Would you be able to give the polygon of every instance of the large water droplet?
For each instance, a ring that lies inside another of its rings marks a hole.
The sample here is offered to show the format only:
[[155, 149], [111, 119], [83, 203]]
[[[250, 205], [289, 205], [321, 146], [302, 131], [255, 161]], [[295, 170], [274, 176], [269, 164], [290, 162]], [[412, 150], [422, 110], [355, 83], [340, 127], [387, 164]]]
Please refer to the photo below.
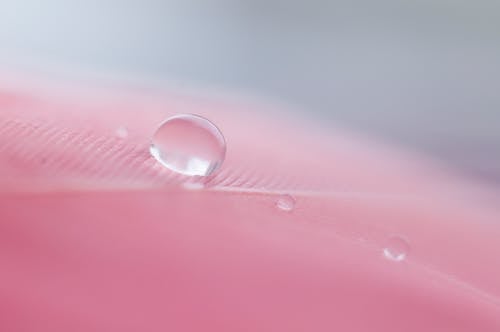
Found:
[[218, 128], [208, 120], [200, 116], [189, 114], [185, 114], [172, 117], [163, 122], [156, 131], [153, 136], [150, 148], [150, 152], [153, 157], [164, 166], [175, 172], [192, 176], [208, 176], [217, 170], [223, 162], [225, 157], [226, 147], [224, 137]]
[[410, 250], [410, 247], [407, 241], [403, 238], [399, 236], [391, 236], [387, 241], [385, 248], [383, 250], [383, 254], [385, 258], [395, 261], [399, 262], [405, 260]]
[[291, 195], [286, 194], [279, 197], [276, 203], [276, 207], [281, 210], [286, 211], [292, 211], [295, 206], [296, 201], [295, 200]]

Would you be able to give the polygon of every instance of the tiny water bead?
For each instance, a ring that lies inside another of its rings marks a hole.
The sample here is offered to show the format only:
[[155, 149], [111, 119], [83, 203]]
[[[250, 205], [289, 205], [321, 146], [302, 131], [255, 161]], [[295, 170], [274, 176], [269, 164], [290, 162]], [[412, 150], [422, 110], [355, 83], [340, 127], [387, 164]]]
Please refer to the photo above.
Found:
[[276, 202], [276, 207], [281, 210], [284, 211], [292, 211], [295, 206], [296, 202], [294, 198], [290, 195], [287, 194], [285, 195], [280, 196]]
[[115, 135], [120, 138], [126, 138], [128, 135], [128, 130], [127, 128], [122, 126], [123, 127], [118, 127], [115, 131]]
[[222, 164], [224, 160], [226, 151], [226, 145], [224, 137], [218, 128], [211, 122], [203, 117], [191, 114], [182, 114], [167, 119], [158, 127], [152, 138], [152, 142], [150, 148], [150, 153], [160, 164], [173, 171], [182, 174], [192, 176], [207, 176], [214, 173]]
[[399, 236], [391, 236], [387, 241], [386, 245], [383, 250], [384, 257], [390, 260], [400, 262], [405, 260], [410, 251], [410, 247], [407, 241], [403, 238]]

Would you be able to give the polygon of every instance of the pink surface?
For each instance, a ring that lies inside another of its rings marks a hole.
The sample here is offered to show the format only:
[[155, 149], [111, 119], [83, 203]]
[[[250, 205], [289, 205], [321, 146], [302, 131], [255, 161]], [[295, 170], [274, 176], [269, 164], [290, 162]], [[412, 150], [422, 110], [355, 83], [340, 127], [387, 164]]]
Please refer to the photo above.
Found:
[[[129, 87], [87, 89], [5, 76], [0, 84], [0, 329], [8, 331], [500, 331], [500, 217], [498, 193], [459, 178], [449, 170], [417, 157], [341, 131], [294, 119], [268, 107], [248, 102]], [[163, 119], [179, 113], [197, 113], [212, 120], [222, 130], [228, 143], [226, 161], [218, 174], [205, 180], [205, 190], [186, 190], [182, 184], [187, 180], [159, 166], [148, 154], [150, 136]], [[404, 236], [412, 247], [406, 260], [399, 263], [385, 259], [381, 251], [392, 234]], [[277, 209], [275, 203], [285, 193], [296, 198], [295, 208], [288, 212]], [[127, 127], [129, 135], [123, 139], [114, 132], [121, 127]]]

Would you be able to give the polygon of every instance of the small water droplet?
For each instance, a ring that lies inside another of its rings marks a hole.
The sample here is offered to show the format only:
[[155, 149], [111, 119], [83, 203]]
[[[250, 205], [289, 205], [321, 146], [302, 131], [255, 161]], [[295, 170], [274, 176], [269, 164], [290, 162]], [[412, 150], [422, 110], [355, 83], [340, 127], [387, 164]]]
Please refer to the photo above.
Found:
[[279, 197], [276, 203], [276, 207], [281, 210], [286, 211], [292, 211], [295, 206], [296, 201], [295, 200], [291, 195], [286, 194]]
[[391, 236], [387, 241], [386, 245], [383, 250], [383, 254], [385, 258], [395, 261], [399, 262], [405, 260], [410, 250], [410, 247], [407, 241], [403, 238], [399, 236]]
[[222, 164], [225, 158], [226, 146], [225, 140], [221, 132], [215, 125], [205, 118], [196, 115], [188, 114], [183, 114], [169, 118], [160, 125], [153, 136], [150, 151], [151, 155], [161, 164], [171, 170], [185, 175], [196, 176], [207, 176], [215, 172]]
[[122, 126], [122, 127], [117, 128], [115, 131], [116, 136], [120, 138], [126, 138], [128, 135], [128, 130], [127, 128]]
[[366, 243], [367, 241], [367, 239], [363, 237], [360, 237], [355, 240], [359, 243]]

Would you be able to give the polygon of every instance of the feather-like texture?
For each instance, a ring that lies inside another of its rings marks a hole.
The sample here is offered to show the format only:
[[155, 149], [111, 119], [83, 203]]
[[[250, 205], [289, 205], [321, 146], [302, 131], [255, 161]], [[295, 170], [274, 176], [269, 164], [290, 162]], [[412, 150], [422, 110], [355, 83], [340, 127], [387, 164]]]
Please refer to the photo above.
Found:
[[[338, 129], [326, 128], [313, 121], [291, 118], [289, 114], [254, 102], [135, 87], [96, 86], [83, 92], [77, 84], [71, 87], [52, 82], [4, 75], [0, 87], [0, 330], [4, 331], [424, 331], [500, 331], [499, 193], [456, 176], [451, 170], [420, 157]], [[227, 142], [227, 158], [218, 174], [203, 180], [204, 190], [187, 190], [183, 184], [191, 180], [162, 168], [149, 154], [150, 136], [164, 118], [180, 113], [195, 113], [210, 119], [222, 130]], [[389, 237], [395, 234], [405, 237], [411, 249], [403, 263], [386, 260], [382, 253]], [[291, 195], [296, 203], [290, 212], [275, 207], [282, 195]], [[116, 134], [117, 128], [127, 128], [127, 136]]]

